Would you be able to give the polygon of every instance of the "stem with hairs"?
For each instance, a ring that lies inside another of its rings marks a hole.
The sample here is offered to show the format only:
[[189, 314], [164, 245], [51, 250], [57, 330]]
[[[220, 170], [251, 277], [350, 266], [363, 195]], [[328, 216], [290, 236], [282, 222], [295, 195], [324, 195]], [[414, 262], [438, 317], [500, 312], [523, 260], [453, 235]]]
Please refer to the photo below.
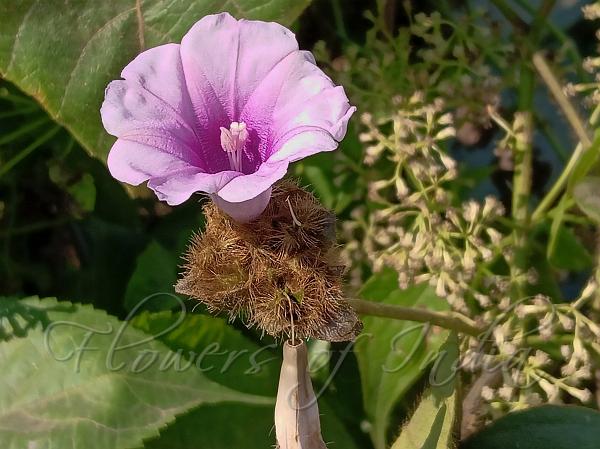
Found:
[[428, 323], [475, 337], [480, 335], [486, 330], [477, 325], [474, 321], [459, 313], [453, 312], [440, 312], [422, 308], [417, 308], [407, 307], [357, 299], [349, 299], [348, 301], [358, 314], [375, 316], [394, 319]]

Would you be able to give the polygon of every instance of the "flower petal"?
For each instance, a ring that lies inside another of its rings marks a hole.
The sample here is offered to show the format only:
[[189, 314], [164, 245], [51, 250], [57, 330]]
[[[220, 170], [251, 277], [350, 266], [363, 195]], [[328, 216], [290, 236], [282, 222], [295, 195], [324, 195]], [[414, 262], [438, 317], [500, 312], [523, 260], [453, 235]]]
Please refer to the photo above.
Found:
[[282, 106], [275, 109], [273, 128], [279, 131], [279, 135], [302, 126], [318, 127], [327, 131], [339, 142], [344, 138], [350, 116], [355, 112], [356, 108], [351, 106], [342, 86], [335, 86], [329, 81], [317, 80], [312, 77], [302, 80], [302, 86], [311, 85], [304, 89], [304, 96], [301, 95], [302, 89], [298, 88], [289, 90], [289, 85], [281, 93], [279, 102]]
[[268, 189], [277, 181], [283, 177], [287, 171], [288, 165], [288, 161], [277, 161], [272, 163], [268, 162], [262, 164], [256, 172], [248, 175], [241, 175], [231, 180], [217, 192], [217, 195], [226, 201], [234, 203], [242, 202], [256, 197], [263, 192]]
[[252, 199], [241, 202], [236, 202], [234, 203], [226, 201], [217, 195], [212, 195], [211, 197], [218, 207], [236, 221], [243, 223], [251, 221], [262, 213], [266, 208], [270, 200], [272, 188], [269, 188]]
[[[144, 143], [123, 139], [118, 139], [109, 153], [107, 163], [111, 175], [118, 180], [133, 185], [137, 185], [149, 179], [188, 168], [192, 168], [197, 171], [202, 171], [193, 166], [179, 154], [178, 145], [169, 141], [165, 136], [160, 136], [154, 141], [147, 135], [143, 136]], [[169, 144], [173, 147], [169, 151]]]
[[317, 153], [335, 150], [338, 146], [339, 142], [335, 140], [331, 134], [322, 128], [314, 127], [299, 127], [284, 135], [278, 142], [277, 150], [266, 160], [271, 163], [278, 161], [286, 160], [289, 162], [293, 162]]
[[170, 107], [170, 112], [175, 115], [189, 127], [193, 129], [196, 123], [196, 117], [186, 87], [186, 83], [180, 53], [180, 44], [166, 44], [145, 51], [138, 56], [122, 70], [121, 77], [129, 82], [138, 85]]
[[[289, 54], [298, 51], [298, 45], [293, 33], [286, 28], [276, 23], [259, 21], [237, 20], [227, 13], [206, 16], [194, 25], [181, 41], [181, 53], [184, 69], [191, 98], [196, 108], [200, 107], [207, 98], [219, 100], [229, 122], [238, 121], [241, 110], [259, 84], [274, 67]], [[228, 127], [229, 123], [218, 125]]]
[[150, 145], [163, 150], [177, 153], [178, 157], [194, 165], [202, 165], [202, 160], [196, 151], [198, 142], [193, 131], [170, 106], [140, 86], [126, 81], [118, 80], [110, 83], [106, 91], [106, 96], [101, 111], [105, 127], [112, 135], [132, 141]]
[[103, 123], [108, 132], [120, 138], [114, 146], [109, 155], [109, 167], [116, 179], [137, 185], [152, 176], [163, 175], [170, 170], [178, 170], [185, 166], [204, 167], [203, 157], [199, 153], [200, 144], [195, 131], [195, 115], [186, 89], [179, 50], [179, 45], [171, 44], [151, 49], [139, 55], [121, 72], [125, 80], [112, 81], [107, 88], [101, 111]]
[[224, 186], [233, 179], [240, 176], [239, 172], [229, 171], [225, 171], [213, 174], [200, 172], [197, 168], [192, 168], [188, 167], [165, 176], [151, 178], [147, 186], [153, 190], [161, 201], [165, 201], [170, 205], [177, 205], [182, 203], [188, 199], [196, 192], [204, 192], [209, 194], [213, 194], [217, 192]]
[[[260, 152], [264, 160], [281, 160], [289, 157], [291, 162], [317, 152], [333, 150], [346, 133], [347, 123], [355, 108], [350, 106], [342, 87], [336, 86], [315, 64], [314, 59], [309, 52], [298, 51], [290, 54], [270, 72], [253, 94], [242, 112], [241, 120], [260, 135]], [[282, 154], [275, 156], [292, 137], [296, 140], [294, 144], [286, 146], [287, 150]], [[311, 135], [304, 138], [296, 137], [302, 132], [307, 132]], [[301, 141], [317, 146], [302, 148]], [[291, 152], [293, 146], [295, 153]]]

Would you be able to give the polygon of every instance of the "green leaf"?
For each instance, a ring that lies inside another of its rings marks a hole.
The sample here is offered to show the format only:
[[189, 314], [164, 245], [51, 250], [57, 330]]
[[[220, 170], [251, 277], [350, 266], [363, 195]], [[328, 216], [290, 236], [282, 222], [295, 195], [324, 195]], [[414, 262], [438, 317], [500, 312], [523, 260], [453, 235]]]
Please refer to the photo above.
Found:
[[600, 177], [594, 177], [590, 176], [582, 180], [575, 185], [573, 192], [574, 199], [581, 210], [589, 217], [597, 223], [600, 223], [600, 195], [597, 193], [600, 192]]
[[177, 277], [177, 270], [178, 258], [155, 241], [151, 241], [144, 251], [138, 256], [135, 270], [132, 275], [127, 286], [124, 302], [126, 309], [130, 311], [139, 307], [150, 310], [163, 310], [175, 307], [178, 303], [175, 297], [174, 287]]
[[577, 161], [569, 177], [567, 185], [567, 189], [570, 193], [574, 186], [584, 179], [589, 174], [597, 169], [597, 165], [600, 154], [600, 132], [596, 132], [591, 146], [583, 152], [581, 156]]
[[61, 283], [57, 286], [59, 294], [64, 297], [74, 298], [78, 301], [92, 303], [97, 307], [110, 311], [114, 314], [121, 313], [123, 309], [123, 296], [134, 268], [137, 255], [142, 251], [146, 243], [145, 235], [131, 226], [109, 222], [99, 219], [97, 214], [98, 204], [95, 213], [84, 220], [71, 224], [77, 236], [77, 248], [80, 267], [68, 267], [61, 274]]
[[68, 192], [75, 201], [81, 211], [86, 212], [90, 212], [94, 210], [96, 199], [96, 188], [93, 176], [89, 173], [76, 174], [72, 173], [71, 167], [66, 167], [60, 163], [51, 163], [49, 167], [49, 177], [56, 185]]
[[86, 173], [74, 184], [70, 186], [67, 190], [79, 206], [84, 212], [90, 212], [94, 210], [96, 198], [96, 189], [93, 177], [88, 173]]
[[[395, 405], [415, 382], [420, 378], [446, 338], [447, 332], [434, 329], [419, 323], [374, 317], [364, 317], [364, 330], [357, 340], [355, 348], [361, 375], [365, 409], [372, 426], [371, 435], [376, 449], [384, 449], [387, 445], [390, 416]], [[436, 296], [432, 288], [423, 284], [410, 287], [404, 291], [397, 288], [397, 274], [391, 270], [386, 270], [373, 276], [364, 286], [360, 293], [361, 298], [370, 300], [411, 307], [426, 307], [437, 311], [450, 310], [447, 302]]]
[[[551, 265], [548, 247], [545, 242], [552, 238], [552, 226], [547, 222], [541, 222], [531, 230], [526, 246], [526, 251], [527, 255], [525, 263], [534, 270], [536, 275], [533, 283], [527, 283], [524, 288], [524, 296], [534, 296], [538, 294], [542, 294], [547, 296], [557, 303], [562, 301], [563, 295], [556, 276], [556, 268]], [[556, 236], [558, 239], [558, 230]], [[540, 242], [544, 242], [543, 246]]]
[[[281, 351], [279, 345], [262, 346], [251, 340], [224, 319], [203, 315], [186, 315], [182, 322], [179, 314], [168, 311], [157, 313], [144, 312], [133, 319], [133, 325], [153, 335], [162, 334], [160, 339], [175, 351], [183, 351], [184, 357], [191, 351], [197, 354], [202, 350], [216, 344], [200, 365], [207, 377], [216, 380], [221, 384], [248, 393], [275, 396], [281, 363]], [[145, 444], [146, 449], [174, 449], [239, 447], [261, 449], [274, 446], [273, 421], [273, 407], [235, 404], [218, 404], [201, 407], [177, 419], [175, 423], [162, 432], [160, 437]], [[334, 413], [324, 397], [318, 397], [324, 440], [332, 442], [338, 447], [353, 449], [357, 447], [338, 417]], [[163, 332], [178, 322], [177, 326], [169, 332]]]
[[273, 407], [253, 406], [242, 404], [215, 404], [201, 407], [177, 419], [175, 423], [162, 431], [160, 437], [150, 440], [144, 444], [144, 449], [220, 449], [229, 448], [262, 449], [273, 447], [275, 440], [272, 429], [274, 420]]
[[99, 112], [105, 89], [109, 81], [120, 78], [119, 74], [125, 65], [144, 49], [170, 42], [178, 42], [194, 23], [207, 14], [228, 11], [237, 17], [277, 21], [289, 26], [309, 4], [311, 0], [246, 0], [242, 1], [214, 0], [123, 0], [108, 1], [82, 0], [61, 7], [54, 0], [0, 0], [0, 16], [2, 20], [0, 31], [0, 76], [12, 82], [39, 101], [55, 120], [66, 127], [89, 152], [104, 160], [114, 139], [105, 132], [101, 124]]
[[[172, 421], [178, 415], [200, 405], [226, 402], [239, 402], [258, 405], [272, 404], [273, 398], [246, 394], [227, 388], [208, 379], [192, 365], [189, 369], [177, 369], [164, 363], [179, 356], [150, 336], [113, 317], [91, 307], [48, 299], [28, 298], [20, 301], [21, 306], [44, 316], [28, 329], [26, 337], [14, 338], [0, 344], [0, 363], [3, 371], [0, 382], [0, 446], [4, 449], [21, 449], [27, 447], [54, 447], [65, 449], [86, 447], [91, 449], [112, 448], [116, 449], [138, 447], [144, 439], [157, 435], [159, 429]], [[198, 431], [211, 432], [198, 423]], [[20, 312], [17, 320], [27, 320]], [[1, 299], [0, 303], [15, 300]]]
[[600, 438], [600, 412], [588, 408], [572, 406], [553, 406], [549, 405], [512, 413], [496, 421], [461, 444], [460, 449], [597, 449]]
[[565, 212], [574, 203], [564, 195], [553, 211], [552, 222], [549, 231], [547, 250], [547, 260], [556, 268], [579, 272], [593, 267], [593, 258], [585, 246], [580, 241], [571, 229], [563, 224]]
[[248, 338], [224, 319], [200, 314], [187, 314], [182, 318], [180, 313], [174, 313], [169, 310], [157, 313], [143, 312], [132, 320], [132, 325], [151, 335], [159, 335], [160, 340], [174, 351], [181, 351], [184, 357], [189, 358], [189, 354], [201, 354], [208, 346], [209, 350], [199, 364], [205, 376], [233, 389], [248, 393], [275, 397], [276, 393], [281, 359], [280, 351], [277, 345], [262, 346]]
[[430, 382], [431, 386], [410, 419], [403, 427], [399, 437], [390, 449], [450, 449], [454, 448], [453, 434], [457, 417], [457, 408], [458, 404], [456, 388], [458, 379], [457, 372], [459, 357], [458, 339], [456, 333], [452, 332], [440, 350], [440, 354], [430, 374]]
[[567, 196], [562, 196], [560, 201], [554, 210], [554, 214], [552, 217], [552, 222], [550, 228], [548, 245], [547, 246], [547, 257], [549, 261], [555, 252], [557, 247], [559, 230], [561, 229], [564, 218], [564, 215], [567, 209]]
[[[315, 191], [321, 202], [328, 208], [333, 210], [336, 201], [335, 190], [332, 179], [331, 166], [328, 171], [318, 159], [323, 159], [317, 155], [316, 157], [302, 164], [302, 168], [301, 172], [304, 178]], [[328, 165], [332, 165], [330, 161]]]
[[166, 215], [161, 217], [152, 230], [152, 237], [163, 246], [174, 254], [178, 255], [178, 266], [182, 262], [180, 258], [189, 244], [192, 236], [194, 232], [204, 227], [204, 216], [201, 208], [197, 202], [187, 202], [176, 207]]
[[552, 265], [557, 268], [579, 272], [593, 267], [593, 259], [586, 247], [580, 242], [571, 229], [564, 226], [560, 225], [555, 232], [553, 239], [553, 244], [549, 249], [550, 255], [549, 260]]
[[[247, 393], [270, 395], [276, 395], [278, 371], [282, 360], [275, 348], [265, 348], [253, 342], [223, 319], [204, 315], [186, 315], [182, 321], [179, 314], [168, 311], [157, 313], [144, 312], [133, 319], [132, 325], [152, 335], [161, 335], [160, 340], [175, 351], [181, 351], [187, 357], [191, 351], [199, 355], [205, 348], [215, 348], [207, 352], [200, 367], [208, 378], [218, 379], [219, 383]], [[259, 406], [243, 404], [216, 404], [203, 406], [177, 418], [175, 422], [160, 433], [159, 437], [146, 442], [144, 449], [188, 449], [192, 447], [221, 449], [227, 447], [242, 447], [250, 449], [268, 448], [274, 444], [274, 438], [271, 431], [273, 424], [273, 406]]]
[[[189, 449], [193, 448], [206, 449], [241, 448], [248, 449], [262, 449], [275, 447], [275, 436], [273, 427], [274, 415], [273, 407], [259, 406], [244, 404], [211, 404], [199, 408], [177, 419], [175, 423], [164, 430], [158, 438], [150, 440], [144, 444], [144, 449]], [[320, 416], [323, 438], [331, 448], [356, 449], [360, 448], [350, 437], [346, 430], [324, 401], [319, 399]]]

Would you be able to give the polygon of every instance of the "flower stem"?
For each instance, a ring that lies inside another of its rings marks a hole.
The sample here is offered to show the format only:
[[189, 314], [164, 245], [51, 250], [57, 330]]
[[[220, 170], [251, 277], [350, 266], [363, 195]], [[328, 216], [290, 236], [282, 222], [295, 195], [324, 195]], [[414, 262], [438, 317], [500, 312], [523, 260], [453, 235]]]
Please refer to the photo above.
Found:
[[331, 0], [331, 5], [333, 12], [334, 18], [334, 22], [336, 30], [337, 35], [346, 43], [350, 42], [344, 23], [343, 11], [339, 0]]
[[5, 163], [0, 169], [0, 177], [4, 176], [8, 172], [16, 165], [20, 162], [35, 150], [46, 142], [59, 131], [62, 129], [58, 126], [54, 126], [45, 133], [39, 137], [29, 145], [18, 153], [12, 158]]
[[584, 147], [589, 147], [592, 143], [590, 138], [581, 119], [578, 115], [575, 109], [565, 94], [559, 82], [553, 73], [548, 63], [541, 52], [536, 52], [533, 56], [532, 60], [535, 68], [563, 112], [573, 130]]
[[552, 94], [555, 100], [561, 109], [579, 140], [579, 142], [572, 154], [564, 169], [554, 184], [542, 200], [532, 215], [532, 221], [536, 221], [540, 219], [560, 194], [566, 185], [573, 170], [583, 153], [596, 143], [596, 141], [592, 142], [586, 130], [584, 123], [569, 100], [564, 93], [558, 81], [544, 57], [538, 52], [533, 57], [534, 66]]
[[22, 227], [16, 228], [11, 228], [5, 231], [0, 231], [0, 239], [4, 239], [10, 237], [18, 235], [23, 235], [36, 232], [50, 228], [54, 227], [58, 227], [66, 224], [70, 222], [72, 218], [66, 217], [55, 219], [42, 221], [35, 223], [29, 224]]
[[536, 208], [532, 215], [532, 221], [535, 222], [540, 220], [545, 212], [546, 212], [555, 201], [562, 191], [566, 184], [572, 171], [583, 152], [581, 144], [578, 144], [564, 169], [554, 184]]
[[527, 23], [523, 20], [521, 18], [512, 8], [505, 0], [492, 0], [492, 3], [513, 26], [514, 28], [519, 30], [523, 32], [527, 31], [529, 27]]
[[513, 153], [514, 165], [512, 203], [512, 217], [516, 225], [513, 231], [514, 259], [510, 268], [513, 283], [515, 300], [524, 296], [523, 274], [527, 269], [527, 249], [528, 231], [530, 223], [529, 198], [530, 199], [532, 176], [532, 154], [533, 116], [532, 111], [534, 84], [533, 70], [529, 67], [528, 61], [524, 61], [521, 66], [520, 73], [519, 105], [520, 123], [516, 133]]
[[483, 328], [478, 326], [475, 322], [460, 313], [452, 312], [441, 312], [420, 308], [414, 308], [357, 299], [349, 299], [348, 301], [358, 314], [374, 316], [393, 319], [428, 323], [448, 329], [454, 330], [475, 337], [479, 336], [484, 332]]

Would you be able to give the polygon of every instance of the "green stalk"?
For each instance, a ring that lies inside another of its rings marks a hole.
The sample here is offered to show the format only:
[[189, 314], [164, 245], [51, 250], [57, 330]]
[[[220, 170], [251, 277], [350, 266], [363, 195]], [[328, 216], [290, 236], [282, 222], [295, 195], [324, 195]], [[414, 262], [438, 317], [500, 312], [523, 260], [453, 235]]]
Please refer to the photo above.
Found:
[[346, 31], [345, 25], [344, 24], [343, 11], [339, 0], [331, 0], [331, 6], [333, 11], [334, 19], [335, 26], [337, 34], [344, 42], [349, 42], [350, 40]]
[[564, 93], [556, 77], [542, 54], [538, 52], [533, 57], [533, 63], [539, 74], [562, 111], [571, 127], [579, 139], [579, 143], [573, 152], [567, 164], [557, 180], [539, 204], [532, 216], [532, 221], [537, 221], [541, 219], [543, 215], [555, 201], [568, 183], [569, 178], [582, 155], [592, 147], [600, 144], [600, 138], [597, 137], [592, 141], [589, 136], [583, 121], [577, 113], [574, 107]]
[[532, 153], [533, 117], [532, 111], [534, 84], [534, 74], [526, 60], [521, 64], [520, 75], [519, 104], [519, 113], [522, 117], [521, 129], [517, 131], [514, 149], [514, 167], [512, 205], [512, 216], [516, 226], [513, 231], [513, 237], [515, 256], [511, 268], [511, 277], [514, 283], [514, 293], [517, 299], [524, 296], [524, 288], [523, 283], [520, 279], [527, 269], [526, 250], [530, 220], [529, 202], [531, 190], [532, 172]]
[[0, 145], [4, 145], [13, 141], [29, 133], [35, 129], [51, 121], [45, 116], [36, 120], [32, 120], [32, 121], [18, 128], [14, 131], [6, 134], [0, 138]]
[[532, 146], [534, 124], [533, 105], [533, 100], [535, 88], [535, 75], [530, 63], [534, 48], [537, 46], [542, 34], [543, 25], [555, 2], [554, 0], [544, 0], [539, 8], [537, 9], [528, 33], [521, 36], [522, 60], [520, 67], [520, 82], [518, 94], [518, 110], [521, 115], [521, 126], [516, 135], [514, 151], [514, 164], [512, 210], [512, 216], [516, 226], [513, 232], [515, 255], [511, 268], [511, 278], [513, 282], [513, 293], [517, 299], [524, 296], [524, 284], [521, 278], [528, 268], [527, 259], [527, 248], [528, 234], [531, 222], [529, 203], [531, 192], [533, 144]]
[[13, 237], [19, 235], [23, 235], [40, 231], [49, 228], [61, 226], [71, 221], [71, 219], [67, 217], [68, 218], [62, 218], [50, 220], [43, 221], [26, 225], [18, 228], [11, 228], [6, 231], [0, 232], [0, 239], [4, 239], [9, 237]]
[[514, 28], [523, 32], [527, 31], [529, 27], [527, 23], [523, 20], [521, 18], [512, 8], [505, 0], [492, 0], [492, 3], [513, 26]]
[[589, 137], [583, 121], [578, 115], [574, 107], [564, 93], [560, 83], [554, 75], [548, 63], [541, 52], [537, 52], [532, 56], [533, 63], [540, 76], [543, 80], [561, 109], [570, 125], [581, 143], [586, 147], [591, 146], [591, 140]]
[[414, 308], [357, 299], [349, 299], [348, 301], [358, 314], [375, 316], [393, 319], [429, 323], [447, 329], [454, 330], [475, 337], [479, 336], [486, 330], [477, 325], [474, 321], [459, 313], [453, 312], [440, 312], [422, 308]]
[[8, 172], [16, 165], [30, 154], [36, 149], [42, 145], [58, 132], [61, 128], [58, 126], [53, 126], [52, 128], [42, 135], [12, 158], [0, 167], [0, 178]]

